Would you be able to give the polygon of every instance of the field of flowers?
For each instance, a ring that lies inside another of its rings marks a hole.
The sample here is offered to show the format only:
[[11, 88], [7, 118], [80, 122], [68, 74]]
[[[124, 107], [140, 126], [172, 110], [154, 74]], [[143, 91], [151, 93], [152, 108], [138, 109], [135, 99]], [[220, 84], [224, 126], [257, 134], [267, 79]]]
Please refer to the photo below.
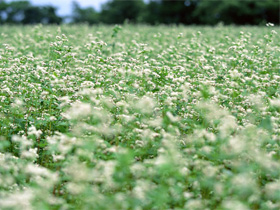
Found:
[[38, 209], [42, 210], [57, 209], [124, 210], [210, 210], [214, 209], [225, 210], [280, 210], [280, 45], [279, 28], [268, 23], [267, 27], [232, 27], [218, 26], [214, 27], [136, 26], [52, 26], [1, 26], [0, 41], [0, 209]]

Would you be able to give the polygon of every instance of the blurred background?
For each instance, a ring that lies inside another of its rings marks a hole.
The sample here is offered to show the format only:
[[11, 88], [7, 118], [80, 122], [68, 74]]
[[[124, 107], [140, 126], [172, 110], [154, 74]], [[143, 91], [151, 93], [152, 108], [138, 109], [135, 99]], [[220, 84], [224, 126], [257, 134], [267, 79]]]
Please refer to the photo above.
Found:
[[0, 0], [0, 24], [36, 24], [40, 23], [45, 24], [77, 23], [98, 24], [108, 24], [139, 23], [155, 25], [160, 24], [174, 24], [197, 25], [233, 24], [238, 25], [263, 25], [268, 22], [279, 25], [280, 17], [280, 0], [77, 0], [73, 1], [69, 0], [38, 0], [22, 1]]

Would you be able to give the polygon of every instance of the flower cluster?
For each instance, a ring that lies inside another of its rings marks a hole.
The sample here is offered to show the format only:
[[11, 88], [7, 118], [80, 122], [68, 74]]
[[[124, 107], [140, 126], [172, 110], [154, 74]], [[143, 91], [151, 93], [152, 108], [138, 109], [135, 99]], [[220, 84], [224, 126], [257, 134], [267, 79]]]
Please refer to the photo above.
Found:
[[0, 37], [0, 209], [121, 209], [125, 210], [172, 209], [224, 209], [248, 209], [275, 210], [280, 209], [280, 64], [280, 38], [276, 27], [211, 27], [124, 26], [112, 37], [115, 28], [107, 26], [63, 26], [59, 27], [38, 25], [21, 27], [2, 26]]

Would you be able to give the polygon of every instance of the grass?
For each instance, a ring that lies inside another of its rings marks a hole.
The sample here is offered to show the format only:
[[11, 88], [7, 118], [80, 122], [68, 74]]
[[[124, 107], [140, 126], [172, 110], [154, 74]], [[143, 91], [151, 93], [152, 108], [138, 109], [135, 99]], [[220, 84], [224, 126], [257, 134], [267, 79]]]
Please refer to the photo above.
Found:
[[0, 209], [122, 209], [132, 210], [183, 209], [198, 210], [202, 209], [241, 210], [251, 209], [276, 210], [280, 208], [280, 60], [279, 27], [231, 27], [135, 26], [130, 25], [118, 26], [46, 26], [1, 26], [0, 45]]

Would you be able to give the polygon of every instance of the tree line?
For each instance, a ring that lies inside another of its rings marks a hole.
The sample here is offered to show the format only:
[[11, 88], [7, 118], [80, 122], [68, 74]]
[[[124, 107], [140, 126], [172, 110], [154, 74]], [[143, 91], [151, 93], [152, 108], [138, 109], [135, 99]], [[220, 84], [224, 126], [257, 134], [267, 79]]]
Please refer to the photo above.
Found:
[[201, 25], [214, 25], [218, 23], [242, 25], [259, 25], [268, 22], [279, 24], [280, 0], [264, 0], [260, 1], [250, 0], [151, 0], [145, 3], [143, 0], [110, 0], [102, 6], [101, 10], [97, 11], [92, 7], [83, 8], [75, 1], [71, 2], [73, 10], [71, 15], [67, 17], [60, 17], [57, 13], [57, 9], [52, 6], [34, 6], [28, 1], [23, 1], [7, 2], [4, 0], [0, 0], [0, 24], [34, 24], [38, 23], [49, 24], [58, 24], [63, 23], [66, 18], [72, 23], [102, 24], [121, 24], [125, 22], [135, 23], [156, 24], [184, 24], [188, 25], [192, 24]]
[[56, 8], [52, 6], [45, 6], [41, 7], [32, 5], [29, 1], [19, 1], [9, 2], [9, 3], [4, 0], [0, 0], [0, 24], [34, 24], [38, 23], [49, 24], [58, 24], [62, 23], [63, 19], [63, 18], [58, 16], [56, 10]]

